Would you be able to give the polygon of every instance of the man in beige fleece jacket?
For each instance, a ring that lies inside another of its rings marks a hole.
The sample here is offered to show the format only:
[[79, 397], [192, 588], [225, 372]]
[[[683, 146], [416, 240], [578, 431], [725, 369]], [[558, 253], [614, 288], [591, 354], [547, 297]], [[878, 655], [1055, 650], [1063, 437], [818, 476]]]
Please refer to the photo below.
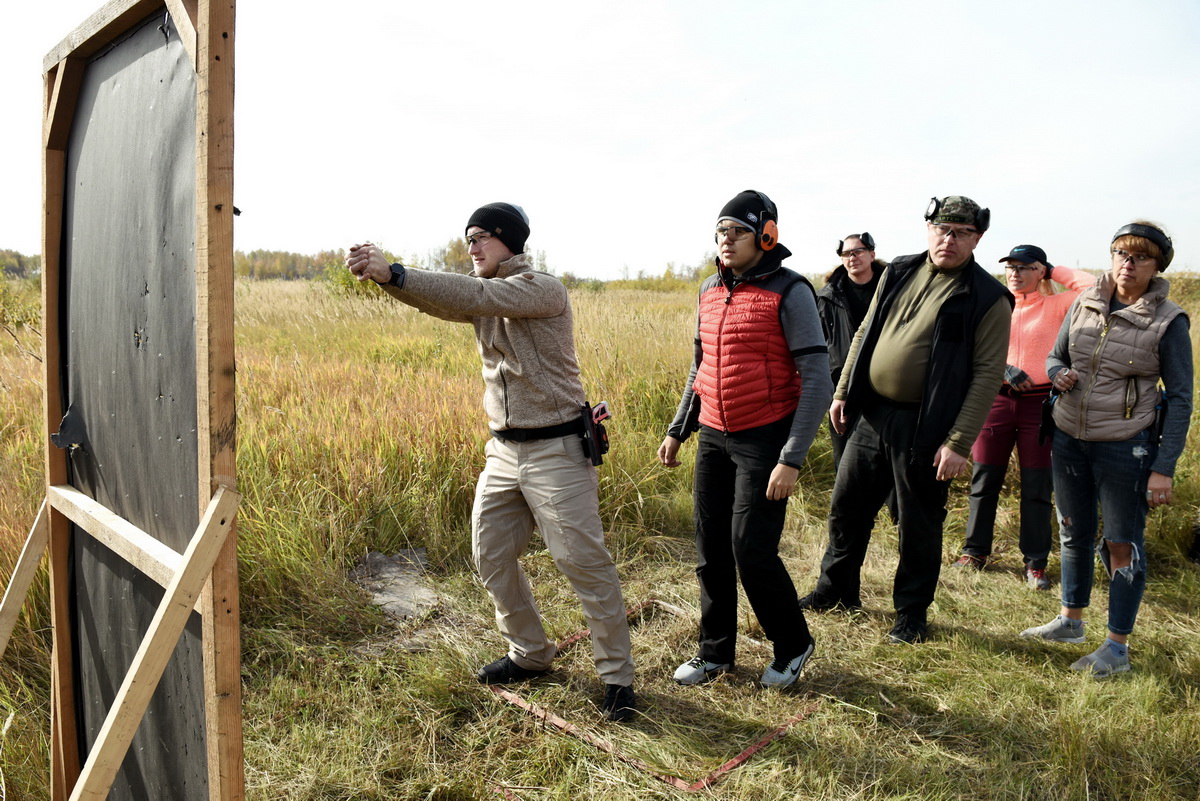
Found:
[[571, 582], [590, 626], [596, 667], [607, 688], [602, 708], [610, 720], [627, 720], [634, 715], [633, 669], [628, 623], [615, 564], [605, 545], [598, 509], [597, 471], [583, 452], [581, 407], [586, 403], [573, 343], [573, 318], [567, 290], [555, 276], [533, 270], [524, 249], [529, 232], [528, 219], [520, 206], [493, 202], [474, 211], [464, 229], [475, 270], [471, 275], [426, 271], [389, 263], [374, 244], [354, 245], [346, 265], [359, 280], [373, 280], [396, 299], [435, 317], [474, 325], [483, 364], [484, 404], [493, 435], [486, 447], [486, 463], [477, 486], [472, 518], [472, 548], [476, 568], [494, 603], [499, 629], [509, 644], [509, 653], [477, 671], [478, 680], [491, 685], [533, 679], [547, 672], [558, 649], [546, 633], [527, 578], [519, 562], [536, 524], [557, 566]]

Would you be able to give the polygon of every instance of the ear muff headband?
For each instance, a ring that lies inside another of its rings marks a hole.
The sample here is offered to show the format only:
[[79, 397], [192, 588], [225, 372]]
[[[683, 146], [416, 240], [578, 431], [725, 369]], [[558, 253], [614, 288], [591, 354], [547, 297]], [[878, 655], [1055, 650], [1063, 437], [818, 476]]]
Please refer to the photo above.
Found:
[[990, 226], [990, 208], [982, 208], [975, 214], [976, 226], [979, 230], [982, 233], [986, 232]]
[[928, 222], [933, 220], [941, 206], [941, 201], [936, 197], [932, 197], [928, 206], [924, 214], [924, 220]]
[[759, 245], [763, 251], [768, 251], [774, 248], [778, 242], [778, 230], [776, 222], [770, 219], [763, 220], [761, 228], [762, 231], [759, 237]]
[[764, 209], [756, 232], [758, 245], [762, 251], [770, 251], [778, 244], [779, 238], [777, 223], [777, 210], [775, 204], [764, 194], [756, 190], [746, 190], [754, 193], [762, 202]]
[[[975, 212], [975, 227], [982, 233], [986, 232], [990, 225], [990, 209], [986, 208], [982, 208]], [[936, 197], [932, 197], [923, 217], [927, 221], [932, 221], [937, 215], [942, 205], [942, 201]]]
[[1113, 236], [1110, 245], [1123, 236], [1135, 236], [1147, 239], [1155, 243], [1163, 254], [1163, 264], [1162, 269], [1166, 270], [1173, 258], [1173, 244], [1171, 239], [1163, 232], [1155, 227], [1141, 224], [1133, 223], [1121, 227]]
[[854, 238], [858, 238], [862, 242], [864, 247], [871, 251], [875, 251], [876, 247], [875, 242], [869, 232], [864, 231], [860, 234], [854, 234], [848, 235], [844, 240], [839, 240], [836, 253], [840, 257], [843, 253], [845, 239]]

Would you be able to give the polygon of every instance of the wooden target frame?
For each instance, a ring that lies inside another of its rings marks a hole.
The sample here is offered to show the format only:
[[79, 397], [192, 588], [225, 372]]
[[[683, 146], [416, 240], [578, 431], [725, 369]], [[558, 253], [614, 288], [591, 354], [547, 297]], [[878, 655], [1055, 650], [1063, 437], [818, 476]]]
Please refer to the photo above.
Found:
[[[48, 550], [53, 635], [51, 729], [51, 799], [88, 799], [157, 797], [235, 801], [244, 797], [235, 516], [235, 393], [233, 333], [233, 160], [234, 0], [111, 0], [44, 57], [43, 182], [43, 294], [46, 499], [0, 608], [1, 650], [43, 550]], [[85, 614], [96, 601], [109, 613], [126, 600], [142, 604], [132, 622], [118, 620], [112, 629], [139, 629], [114, 664], [97, 666], [113, 636]], [[192, 721], [186, 732], [171, 732], [174, 752], [151, 754], [176, 713]], [[185, 793], [169, 785], [177, 779], [160, 766], [192, 763]], [[107, 270], [132, 265], [145, 292], [122, 292], [132, 282]], [[139, 398], [138, 381], [160, 386], [158, 398]], [[197, 688], [155, 703], [164, 686]], [[158, 727], [152, 741], [138, 741], [147, 726]], [[91, 555], [103, 555], [96, 571]]]

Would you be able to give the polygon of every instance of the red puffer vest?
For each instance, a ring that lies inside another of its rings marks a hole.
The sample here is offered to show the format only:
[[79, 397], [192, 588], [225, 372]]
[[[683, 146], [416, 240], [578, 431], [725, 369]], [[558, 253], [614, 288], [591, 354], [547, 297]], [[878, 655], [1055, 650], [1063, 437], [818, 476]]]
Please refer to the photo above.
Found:
[[780, 325], [779, 310], [784, 294], [804, 279], [789, 270], [778, 268], [735, 284], [730, 288], [717, 277], [702, 290], [699, 300], [699, 332], [703, 357], [692, 385], [701, 402], [699, 423], [727, 432], [737, 432], [773, 423], [795, 412], [801, 390], [801, 380]]

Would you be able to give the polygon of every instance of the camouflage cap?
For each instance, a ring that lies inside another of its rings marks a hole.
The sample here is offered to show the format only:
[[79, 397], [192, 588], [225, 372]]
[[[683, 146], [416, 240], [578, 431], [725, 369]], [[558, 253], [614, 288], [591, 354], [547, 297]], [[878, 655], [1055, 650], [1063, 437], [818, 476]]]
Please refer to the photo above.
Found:
[[942, 223], [962, 224], [975, 225], [981, 208], [976, 202], [964, 196], [946, 196], [928, 219], [935, 224]]

